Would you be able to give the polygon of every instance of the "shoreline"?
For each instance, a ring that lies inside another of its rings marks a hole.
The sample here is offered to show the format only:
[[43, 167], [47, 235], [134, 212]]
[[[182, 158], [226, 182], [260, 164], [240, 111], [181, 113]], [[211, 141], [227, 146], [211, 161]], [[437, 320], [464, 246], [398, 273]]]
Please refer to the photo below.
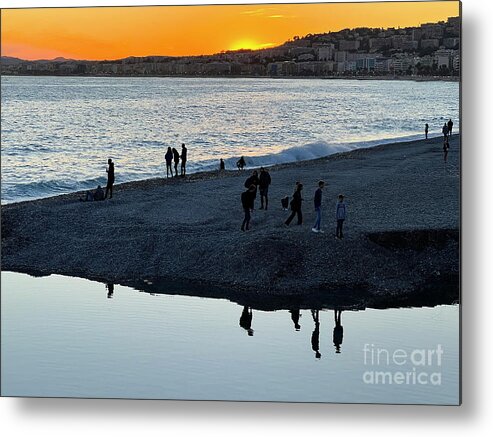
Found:
[[[142, 283], [143, 279], [194, 284], [205, 291], [219, 289], [224, 298], [247, 297], [254, 300], [285, 299], [289, 296], [308, 299], [310, 295], [335, 296], [342, 290], [351, 290], [363, 300], [400, 299], [421, 293], [431, 283], [449, 282], [458, 296], [459, 284], [459, 241], [460, 147], [458, 135], [453, 135], [447, 164], [443, 162], [440, 138], [383, 145], [334, 154], [326, 157], [272, 166], [270, 170], [273, 181], [269, 194], [271, 201], [269, 211], [254, 210], [251, 231], [243, 233], [239, 230], [242, 218], [239, 196], [249, 171], [204, 172], [192, 174], [184, 180], [156, 178], [115, 185], [114, 199], [94, 203], [78, 202], [80, 192], [2, 205], [2, 269], [38, 275], [59, 274], [127, 285]], [[292, 191], [295, 180], [301, 180], [305, 186], [304, 226], [286, 228], [281, 225], [289, 213], [281, 210], [279, 199]], [[349, 212], [344, 241], [335, 240], [332, 234], [332, 203], [340, 191], [347, 196]], [[324, 178], [328, 186], [324, 193], [324, 235], [310, 233], [313, 217], [311, 199], [317, 180]], [[383, 214], [377, 210], [382, 201], [387, 205]]]
[[326, 80], [376, 80], [399, 81], [430, 82], [460, 82], [460, 76], [368, 76], [266, 76], [244, 75], [230, 75], [226, 76], [216, 75], [129, 75], [110, 75], [102, 74], [98, 75], [78, 74], [56, 74], [58, 75], [42, 74], [37, 75], [29, 74], [8, 74], [2, 73], [0, 77], [69, 77], [108, 78], [172, 78], [211, 79], [239, 79], [243, 78], [248, 79], [269, 79], [278, 80], [282, 79], [309, 80], [317, 79]]

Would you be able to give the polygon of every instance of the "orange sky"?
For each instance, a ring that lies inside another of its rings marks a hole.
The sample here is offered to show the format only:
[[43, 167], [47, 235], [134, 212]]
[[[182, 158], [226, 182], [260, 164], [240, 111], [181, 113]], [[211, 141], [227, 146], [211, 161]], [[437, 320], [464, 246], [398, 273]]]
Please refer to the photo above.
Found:
[[309, 33], [319, 33], [357, 27], [398, 27], [413, 26], [428, 22], [435, 22], [459, 15], [459, 2], [453, 1], [436, 2], [299, 4], [269, 5], [193, 6], [86, 8], [20, 9], [1, 9], [1, 47], [3, 56], [12, 56], [27, 59], [50, 59], [59, 56], [78, 59], [115, 59], [131, 56], [162, 55], [188, 55], [211, 54], [226, 50], [245, 48], [253, 49], [278, 45], [296, 35], [302, 36]]

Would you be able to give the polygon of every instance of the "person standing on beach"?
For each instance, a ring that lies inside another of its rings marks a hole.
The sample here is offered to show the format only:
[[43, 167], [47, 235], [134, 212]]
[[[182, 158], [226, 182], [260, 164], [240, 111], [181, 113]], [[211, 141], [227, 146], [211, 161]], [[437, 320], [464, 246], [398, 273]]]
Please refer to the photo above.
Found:
[[325, 183], [325, 182], [321, 180], [318, 184], [318, 188], [315, 192], [314, 199], [314, 204], [316, 215], [316, 220], [314, 225], [312, 229], [313, 232], [317, 233], [321, 233], [325, 232], [321, 230], [321, 215], [322, 197], [322, 193]]
[[178, 175], [178, 170], [177, 172], [178, 165], [180, 158], [180, 156], [178, 152], [175, 148], [172, 148], [173, 157], [174, 161], [175, 177], [179, 176]]
[[113, 186], [115, 180], [114, 169], [114, 164], [112, 161], [112, 159], [108, 159], [108, 167], [106, 170], [108, 176], [106, 190], [105, 195], [105, 199], [108, 198], [108, 194], [109, 194], [109, 198], [112, 198]]
[[453, 134], [452, 133], [453, 123], [451, 119], [450, 118], [447, 124], [448, 130], [448, 134], [449, 136]]
[[265, 199], [265, 210], [269, 209], [268, 208], [268, 192], [269, 186], [271, 183], [271, 177], [268, 171], [262, 167], [260, 170], [259, 183], [259, 189], [260, 195], [261, 205], [260, 209], [264, 209], [264, 197]]
[[172, 164], [173, 158], [173, 153], [171, 147], [168, 147], [166, 154], [165, 153], [166, 169], [167, 176], [168, 178], [170, 174], [172, 178], [173, 176]]
[[245, 182], [244, 186], [247, 188], [251, 188], [251, 186], [254, 186], [253, 199], [252, 204], [252, 208], [250, 209], [254, 210], [254, 202], [256, 198], [257, 190], [258, 185], [259, 187], [259, 182], [258, 173], [255, 169], [252, 174]]
[[343, 225], [346, 218], [346, 206], [344, 202], [344, 197], [341, 193], [338, 197], [338, 201], [336, 205], [336, 218], [337, 222], [336, 233], [336, 238], [341, 239], [343, 238]]
[[298, 219], [297, 225], [302, 225], [302, 211], [301, 209], [303, 200], [301, 194], [303, 188], [303, 184], [297, 183], [295, 191], [292, 199], [290, 203], [291, 205], [291, 214], [286, 221], [285, 225], [289, 226], [296, 214]]
[[245, 160], [243, 156], [241, 156], [239, 160], [237, 162], [237, 166], [238, 170], [243, 170], [246, 164]]
[[225, 164], [223, 159], [221, 157], [220, 162], [220, 171], [224, 171], [225, 169]]
[[427, 122], [425, 125], [425, 139], [427, 140], [428, 138], [429, 126]]
[[181, 176], [184, 177], [186, 173], [187, 152], [187, 149], [184, 143], [182, 144], [181, 163]]
[[254, 193], [256, 189], [255, 185], [251, 185], [247, 190], [242, 193], [241, 197], [241, 201], [244, 212], [244, 219], [241, 226], [241, 231], [249, 230], [249, 226], [251, 218], [251, 210], [253, 209], [254, 197]]
[[444, 144], [447, 138], [448, 138], [449, 130], [447, 123], [444, 123], [444, 125], [442, 129], [442, 132], [444, 136]]

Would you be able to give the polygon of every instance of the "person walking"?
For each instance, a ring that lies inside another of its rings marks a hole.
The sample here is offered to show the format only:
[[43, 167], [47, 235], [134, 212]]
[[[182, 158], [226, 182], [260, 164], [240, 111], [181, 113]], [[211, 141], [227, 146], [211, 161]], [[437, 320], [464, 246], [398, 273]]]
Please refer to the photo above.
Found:
[[314, 199], [314, 206], [316, 214], [316, 220], [314, 225], [312, 229], [313, 232], [317, 233], [321, 233], [325, 232], [321, 230], [321, 215], [322, 197], [322, 193], [325, 183], [325, 182], [321, 180], [318, 184], [318, 188], [315, 192]]
[[173, 157], [174, 161], [175, 177], [179, 176], [178, 175], [178, 169], [177, 171], [179, 160], [180, 160], [180, 156], [178, 151], [174, 148], [172, 148]]
[[168, 147], [167, 151], [165, 155], [166, 169], [167, 177], [173, 177], [172, 163], [173, 159], [173, 153], [171, 147]]
[[258, 188], [260, 180], [259, 182], [258, 171], [254, 170], [251, 176], [246, 180], [244, 184], [245, 188], [250, 188], [253, 184], [254, 188], [252, 206], [252, 208], [250, 209], [254, 210], [254, 202], [256, 198], [257, 190], [257, 186]]
[[264, 209], [264, 198], [265, 200], [265, 210], [269, 209], [268, 208], [268, 192], [269, 186], [271, 183], [271, 177], [267, 169], [264, 169], [263, 166], [260, 170], [259, 183], [259, 189], [260, 195], [261, 205], [260, 209]]
[[247, 190], [242, 193], [241, 197], [241, 201], [244, 212], [244, 219], [241, 226], [241, 231], [249, 230], [249, 228], [251, 217], [251, 210], [253, 209], [254, 195], [256, 188], [253, 184]]
[[336, 233], [336, 238], [341, 239], [343, 238], [343, 225], [346, 218], [346, 205], [344, 202], [344, 197], [341, 193], [338, 197], [338, 201], [336, 205], [336, 218], [337, 222]]
[[450, 118], [447, 124], [448, 130], [448, 134], [449, 136], [453, 134], [452, 133], [453, 123], [451, 119]]
[[109, 194], [109, 198], [112, 198], [113, 188], [114, 180], [115, 182], [114, 165], [112, 159], [108, 159], [108, 167], [106, 170], [108, 179], [107, 180], [107, 184], [105, 194], [105, 199], [108, 198], [108, 194]]
[[181, 175], [183, 178], [186, 174], [186, 170], [187, 154], [187, 149], [184, 143], [182, 144], [181, 163]]
[[302, 226], [302, 201], [303, 201], [301, 193], [303, 188], [303, 184], [298, 183], [294, 192], [293, 197], [290, 203], [291, 205], [291, 214], [285, 222], [285, 225], [289, 226], [296, 214], [298, 219], [297, 224]]
[[237, 162], [237, 166], [238, 170], [243, 170], [246, 164], [245, 160], [243, 156], [241, 156], [239, 160]]
[[428, 138], [429, 126], [427, 122], [425, 125], [425, 139], [427, 140]]

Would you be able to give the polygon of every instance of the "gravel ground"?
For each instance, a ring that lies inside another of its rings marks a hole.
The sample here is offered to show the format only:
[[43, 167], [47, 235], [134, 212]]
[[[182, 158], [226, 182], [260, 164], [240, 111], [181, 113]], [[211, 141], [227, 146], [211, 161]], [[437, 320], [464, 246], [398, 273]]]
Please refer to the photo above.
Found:
[[[113, 199], [102, 202], [79, 202], [79, 193], [2, 206], [2, 269], [43, 275], [55, 273], [117, 283], [133, 284], [147, 280], [189, 281], [203, 288], [222, 287], [233, 296], [237, 293], [276, 296], [321, 292], [331, 293], [346, 289], [357, 290], [375, 296], [394, 296], [421, 291], [429, 284], [443, 277], [459, 288], [460, 166], [459, 136], [453, 136], [447, 162], [443, 158], [441, 139], [386, 145], [339, 154], [325, 158], [272, 167], [269, 211], [259, 210], [259, 196], [252, 216], [251, 231], [239, 231], [243, 216], [240, 199], [244, 181], [252, 171], [196, 174], [189, 177], [170, 180], [161, 178], [116, 185]], [[288, 229], [282, 224], [290, 213], [281, 209], [280, 198], [293, 193], [295, 180], [304, 183], [304, 224], [297, 227], [295, 219]], [[323, 201], [322, 235], [310, 232], [314, 221], [313, 196], [319, 179], [326, 180]], [[339, 193], [345, 194], [348, 211], [344, 240], [335, 240], [335, 203]]]

